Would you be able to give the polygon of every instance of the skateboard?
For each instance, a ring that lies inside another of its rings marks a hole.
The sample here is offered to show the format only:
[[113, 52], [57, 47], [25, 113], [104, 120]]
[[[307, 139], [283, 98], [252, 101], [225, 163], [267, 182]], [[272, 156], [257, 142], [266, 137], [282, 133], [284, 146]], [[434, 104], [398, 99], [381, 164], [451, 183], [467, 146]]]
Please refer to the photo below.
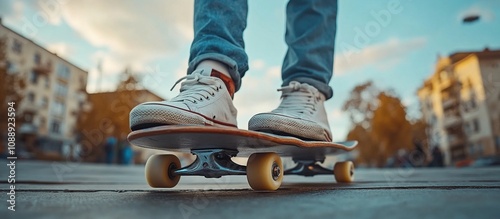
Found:
[[[180, 176], [197, 175], [209, 178], [216, 178], [226, 175], [246, 175], [249, 184], [253, 190], [275, 190], [279, 188], [284, 175], [294, 175], [312, 176], [320, 174], [334, 174], [336, 182], [352, 182], [354, 170], [353, 163], [349, 161], [336, 163], [333, 170], [325, 168], [320, 165], [324, 160], [326, 155], [334, 155], [353, 150], [357, 146], [357, 141], [333, 142], [311, 141], [302, 140], [294, 137], [271, 134], [234, 128], [225, 128], [209, 126], [194, 126], [168, 125], [149, 128], [131, 132], [128, 136], [129, 143], [140, 147], [178, 152], [187, 152], [196, 155], [196, 159], [190, 165], [182, 167], [179, 158], [170, 154], [159, 154], [151, 156], [147, 161], [145, 167], [146, 180], [151, 187], [160, 188], [171, 188], [178, 184]], [[288, 170], [284, 170], [280, 156], [293, 158], [296, 166]], [[231, 157], [248, 157], [247, 166], [242, 166], [232, 161]]]

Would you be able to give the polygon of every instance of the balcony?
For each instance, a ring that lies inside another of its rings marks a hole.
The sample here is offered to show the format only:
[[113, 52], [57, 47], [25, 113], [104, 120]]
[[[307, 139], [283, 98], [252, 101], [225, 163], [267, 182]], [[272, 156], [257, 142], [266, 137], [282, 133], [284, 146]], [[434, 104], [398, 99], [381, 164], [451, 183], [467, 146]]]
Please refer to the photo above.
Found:
[[48, 74], [53, 71], [51, 63], [48, 63], [44, 64], [38, 64], [34, 67], [32, 68], [33, 72], [44, 75], [48, 75]]
[[461, 125], [463, 122], [462, 118], [458, 116], [445, 116], [443, 120], [443, 123], [444, 127], [448, 127], [459, 126], [461, 127]]
[[440, 85], [442, 89], [446, 89], [450, 87], [452, 84], [452, 80], [448, 79], [450, 78], [444, 78], [446, 79], [441, 79], [440, 81]]
[[445, 110], [450, 108], [455, 107], [458, 105], [459, 101], [455, 98], [447, 98], [442, 100], [442, 106], [444, 110], [445, 108]]
[[457, 135], [449, 134], [447, 137], [448, 143], [450, 146], [450, 148], [459, 147], [460, 147], [466, 144], [466, 139], [464, 135]]

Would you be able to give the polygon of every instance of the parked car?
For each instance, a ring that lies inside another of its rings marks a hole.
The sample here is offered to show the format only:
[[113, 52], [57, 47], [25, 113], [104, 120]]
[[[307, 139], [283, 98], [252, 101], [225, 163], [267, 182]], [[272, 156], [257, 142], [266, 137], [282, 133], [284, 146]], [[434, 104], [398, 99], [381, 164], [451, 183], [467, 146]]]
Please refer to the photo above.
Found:
[[489, 157], [484, 157], [476, 159], [470, 166], [473, 167], [483, 167], [496, 166], [500, 166], [500, 156], [487, 156]]

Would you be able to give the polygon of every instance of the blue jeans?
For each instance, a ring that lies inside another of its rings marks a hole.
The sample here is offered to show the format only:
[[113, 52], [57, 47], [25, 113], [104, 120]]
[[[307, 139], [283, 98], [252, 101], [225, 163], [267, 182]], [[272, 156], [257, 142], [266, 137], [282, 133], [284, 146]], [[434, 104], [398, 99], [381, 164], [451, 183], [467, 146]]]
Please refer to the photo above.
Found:
[[[315, 87], [329, 99], [333, 96], [333, 90], [329, 85], [333, 72], [334, 45], [336, 30], [337, 0], [289, 0], [286, 10], [286, 29], [285, 40], [288, 46], [288, 50], [285, 56], [282, 67], [282, 73], [283, 87], [291, 81], [296, 81], [309, 84]], [[243, 32], [246, 28], [248, 7], [247, 0], [196, 0], [194, 7], [194, 39], [192, 43], [190, 52], [188, 73], [192, 72], [199, 63], [204, 60], [214, 60], [226, 64], [234, 81], [237, 91], [241, 85], [241, 79], [249, 69], [248, 62], [248, 57], [244, 49]]]

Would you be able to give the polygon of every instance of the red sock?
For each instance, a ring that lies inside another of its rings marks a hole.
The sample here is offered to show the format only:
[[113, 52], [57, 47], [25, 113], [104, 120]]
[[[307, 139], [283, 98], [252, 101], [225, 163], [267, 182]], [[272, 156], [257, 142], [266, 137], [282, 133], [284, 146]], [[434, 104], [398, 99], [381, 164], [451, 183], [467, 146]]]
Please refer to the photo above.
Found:
[[232, 99], [233, 97], [234, 99], [235, 87], [233, 80], [229, 77], [222, 73], [214, 69], [213, 68], [210, 76], [216, 77], [222, 80], [225, 84]]

